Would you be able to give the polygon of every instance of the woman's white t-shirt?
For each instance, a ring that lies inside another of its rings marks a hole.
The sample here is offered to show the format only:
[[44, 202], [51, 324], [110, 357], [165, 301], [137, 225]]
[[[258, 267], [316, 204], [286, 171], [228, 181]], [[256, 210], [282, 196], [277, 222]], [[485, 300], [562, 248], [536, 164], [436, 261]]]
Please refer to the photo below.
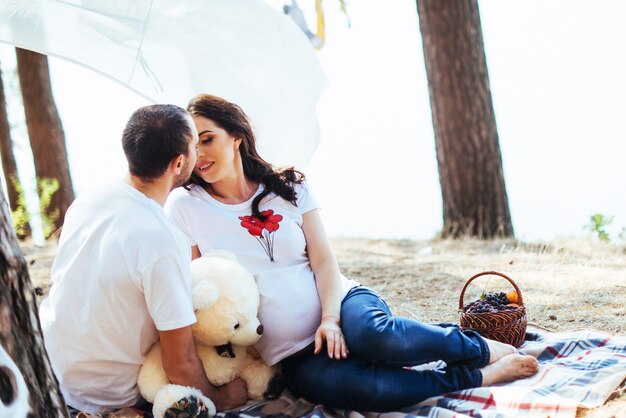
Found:
[[[165, 213], [188, 237], [192, 246], [197, 245], [202, 255], [212, 250], [225, 250], [235, 253], [238, 260], [254, 275], [260, 290], [261, 300], [259, 318], [264, 327], [263, 335], [255, 347], [267, 363], [271, 365], [302, 349], [314, 341], [314, 335], [321, 318], [321, 306], [307, 252], [305, 237], [302, 229], [303, 213], [320, 208], [305, 183], [294, 186], [297, 196], [297, 206], [274, 194], [267, 195], [259, 206], [259, 210], [270, 216], [263, 222], [251, 217], [252, 200], [264, 190], [262, 184], [250, 199], [240, 204], [225, 204], [213, 198], [200, 186], [192, 186], [190, 191], [180, 187], [171, 193], [165, 205]], [[343, 295], [359, 283], [342, 277]]]

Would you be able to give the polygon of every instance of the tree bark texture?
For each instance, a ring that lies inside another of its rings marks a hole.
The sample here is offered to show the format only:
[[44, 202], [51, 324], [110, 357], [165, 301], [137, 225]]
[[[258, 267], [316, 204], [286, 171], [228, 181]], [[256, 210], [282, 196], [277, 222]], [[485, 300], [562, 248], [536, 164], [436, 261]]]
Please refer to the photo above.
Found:
[[38, 53], [22, 49], [16, 48], [17, 63], [27, 127], [34, 159], [35, 168], [37, 179], [49, 178], [58, 180], [59, 189], [53, 196], [50, 204], [46, 209], [45, 215], [51, 218], [57, 211], [58, 216], [54, 223], [57, 229], [62, 226], [65, 214], [74, 197], [62, 124], [52, 94], [47, 57]]
[[[19, 194], [15, 186], [14, 181], [19, 181], [17, 167], [13, 149], [13, 144], [11, 139], [10, 126], [7, 113], [6, 98], [2, 76], [2, 72], [0, 69], [0, 157], [2, 162], [3, 172], [6, 184], [7, 193], [11, 210], [17, 210]], [[24, 224], [24, 236], [20, 236], [21, 239], [31, 235], [29, 224]]]
[[510, 237], [514, 236], [504, 179], [501, 155], [487, 69], [477, 0], [416, 0], [418, 11], [427, 73], [440, 179], [442, 190], [444, 227], [442, 233], [444, 237], [474, 236], [479, 238]]
[[26, 261], [18, 245], [11, 223], [4, 196], [0, 192], [0, 344], [19, 368], [27, 385], [30, 395], [29, 399], [31, 408], [30, 417], [68, 417], [67, 409], [44, 347], [35, 296], [30, 281]]

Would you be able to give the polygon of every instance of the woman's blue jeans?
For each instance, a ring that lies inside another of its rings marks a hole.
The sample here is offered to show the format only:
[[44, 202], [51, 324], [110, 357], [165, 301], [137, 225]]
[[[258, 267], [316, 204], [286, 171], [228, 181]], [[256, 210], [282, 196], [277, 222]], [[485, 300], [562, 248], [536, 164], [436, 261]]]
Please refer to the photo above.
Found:
[[[488, 364], [490, 355], [486, 342], [480, 335], [471, 331], [461, 331], [455, 326], [429, 325], [408, 318], [393, 316], [384, 300], [372, 290], [360, 286], [351, 290], [343, 300], [341, 310], [342, 329], [350, 352], [348, 358], [340, 360], [330, 359], [325, 350], [315, 356], [312, 348], [304, 353], [292, 356], [282, 361], [287, 388], [296, 396], [302, 396], [311, 402], [339, 408], [379, 412], [395, 410], [417, 403], [430, 397], [467, 388], [476, 387], [482, 385], [482, 374], [478, 369]], [[448, 366], [444, 369], [416, 371], [405, 367], [427, 363], [436, 360], [444, 360]]]

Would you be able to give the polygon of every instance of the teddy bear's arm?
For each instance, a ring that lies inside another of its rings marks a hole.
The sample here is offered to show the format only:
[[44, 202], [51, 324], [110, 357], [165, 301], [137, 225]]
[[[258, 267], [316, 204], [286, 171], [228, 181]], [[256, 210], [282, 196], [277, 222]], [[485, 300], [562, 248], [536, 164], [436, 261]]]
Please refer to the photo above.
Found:
[[235, 357], [231, 358], [227, 357], [222, 357], [216, 352], [216, 347], [199, 345], [197, 347], [199, 357], [203, 364], [207, 377], [212, 385], [217, 386], [223, 385], [233, 380], [238, 377], [245, 363], [245, 348], [237, 346], [232, 347]]
[[244, 366], [239, 376], [244, 379], [247, 384], [249, 397], [250, 399], [259, 400], [264, 399], [264, 396], [270, 387], [270, 383], [275, 376], [278, 376], [278, 366], [270, 367], [261, 359], [256, 359], [251, 356], [247, 356]]

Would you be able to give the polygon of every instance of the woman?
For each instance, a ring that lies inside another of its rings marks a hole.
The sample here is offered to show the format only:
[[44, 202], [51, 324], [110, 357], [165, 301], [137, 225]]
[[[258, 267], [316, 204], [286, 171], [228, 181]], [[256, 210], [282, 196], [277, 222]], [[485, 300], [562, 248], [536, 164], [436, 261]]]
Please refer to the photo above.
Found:
[[[461, 331], [455, 327], [432, 326], [391, 314], [384, 300], [377, 293], [341, 275], [319, 215], [319, 206], [304, 180], [303, 174], [291, 168], [276, 170], [258, 155], [254, 135], [247, 117], [238, 106], [212, 95], [199, 95], [188, 106], [199, 134], [197, 162], [189, 186], [173, 191], [166, 205], [166, 213], [189, 237], [194, 258], [214, 249], [224, 249], [236, 253], [239, 261], [256, 276], [261, 295], [260, 319], [266, 331], [256, 347], [267, 364], [281, 363], [287, 387], [294, 395], [334, 407], [376, 411], [394, 410], [446, 392], [518, 379], [535, 374], [539, 366], [535, 358], [518, 354], [512, 346], [485, 339], [471, 331]], [[404, 367], [430, 362], [443, 359], [447, 364], [445, 371], [414, 371]]]

